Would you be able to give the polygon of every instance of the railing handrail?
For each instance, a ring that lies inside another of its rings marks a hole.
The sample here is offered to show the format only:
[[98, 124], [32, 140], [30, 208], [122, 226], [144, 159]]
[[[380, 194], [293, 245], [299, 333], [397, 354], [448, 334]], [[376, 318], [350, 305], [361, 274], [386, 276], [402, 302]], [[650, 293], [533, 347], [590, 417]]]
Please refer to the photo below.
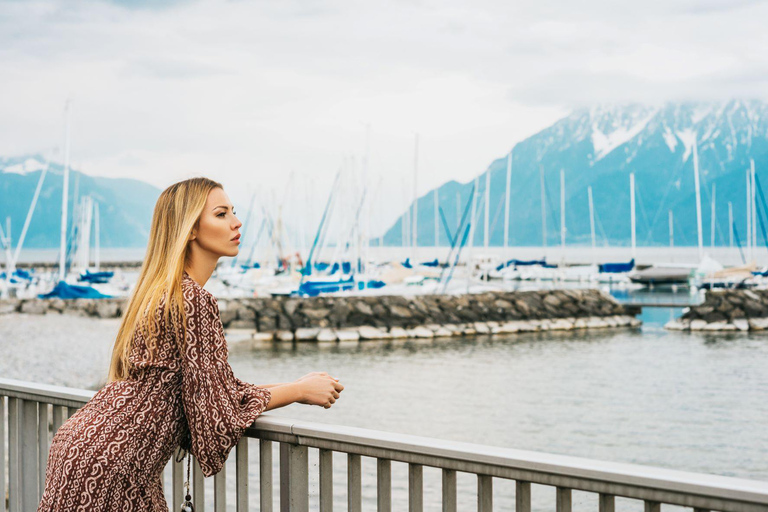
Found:
[[[567, 485], [572, 488], [605, 493], [604, 486], [627, 489], [618, 495], [642, 498], [645, 490], [649, 491], [737, 501], [755, 505], [768, 505], [768, 482], [759, 481], [632, 464], [597, 460], [539, 452], [445, 440], [352, 427], [294, 420], [265, 413], [246, 431], [245, 436], [291, 443], [298, 445], [427, 465], [551, 485]], [[0, 378], [0, 395], [76, 407], [84, 405], [96, 393], [87, 390]]]

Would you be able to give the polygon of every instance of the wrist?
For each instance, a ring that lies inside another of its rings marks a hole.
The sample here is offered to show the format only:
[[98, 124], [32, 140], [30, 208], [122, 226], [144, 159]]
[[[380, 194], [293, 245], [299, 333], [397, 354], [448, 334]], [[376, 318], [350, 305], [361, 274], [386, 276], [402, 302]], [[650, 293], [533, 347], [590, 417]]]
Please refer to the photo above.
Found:
[[304, 402], [306, 398], [305, 393], [305, 387], [301, 381], [296, 381], [286, 385], [291, 386], [293, 393], [292, 393], [295, 399], [294, 401], [300, 403]]

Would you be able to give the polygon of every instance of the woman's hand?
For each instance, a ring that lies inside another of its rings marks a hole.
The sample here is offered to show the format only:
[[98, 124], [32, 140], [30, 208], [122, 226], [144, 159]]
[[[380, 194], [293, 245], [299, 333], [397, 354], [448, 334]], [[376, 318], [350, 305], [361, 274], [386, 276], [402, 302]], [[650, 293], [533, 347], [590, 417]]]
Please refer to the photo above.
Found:
[[309, 405], [317, 405], [326, 408], [330, 408], [340, 396], [340, 392], [345, 388], [337, 380], [325, 372], [313, 372], [302, 377], [295, 382], [301, 388], [301, 397], [297, 402]]
[[[295, 381], [295, 382], [299, 382], [315, 376], [328, 376], [330, 375], [326, 372], [312, 372], [308, 374], [307, 374], [300, 378]], [[333, 379], [337, 381], [339, 380], [337, 379]]]

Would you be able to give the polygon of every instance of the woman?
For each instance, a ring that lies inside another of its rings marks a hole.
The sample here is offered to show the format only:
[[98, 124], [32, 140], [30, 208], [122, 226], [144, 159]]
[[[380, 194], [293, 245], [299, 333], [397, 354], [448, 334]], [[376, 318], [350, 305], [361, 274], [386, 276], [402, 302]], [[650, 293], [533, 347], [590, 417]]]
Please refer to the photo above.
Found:
[[326, 373], [313, 372], [293, 382], [258, 386], [236, 379], [227, 360], [228, 353], [216, 299], [203, 288], [221, 256], [237, 256], [241, 224], [220, 183], [204, 178], [194, 178], [172, 185], [161, 193], [154, 210], [146, 256], [123, 318], [113, 350], [108, 383], [60, 427], [53, 437], [47, 463], [45, 489], [37, 512], [68, 511], [168, 511], [160, 476], [177, 447], [194, 455], [205, 477], [220, 471], [228, 455], [246, 430], [262, 412], [298, 402], [330, 408], [344, 387]]

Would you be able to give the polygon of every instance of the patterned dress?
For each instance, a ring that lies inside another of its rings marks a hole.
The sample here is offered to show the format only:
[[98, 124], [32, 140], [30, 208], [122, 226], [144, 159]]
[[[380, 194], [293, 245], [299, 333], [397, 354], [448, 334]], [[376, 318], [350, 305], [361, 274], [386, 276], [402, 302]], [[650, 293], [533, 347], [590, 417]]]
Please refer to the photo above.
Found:
[[145, 338], [137, 331], [130, 357], [136, 368], [126, 380], [108, 383], [62, 425], [53, 437], [47, 462], [45, 488], [37, 512], [91, 512], [168, 511], [160, 475], [177, 448], [191, 452], [199, 463], [204, 475], [211, 476], [220, 471], [230, 451], [238, 442], [244, 432], [266, 408], [271, 398], [270, 390], [236, 379], [228, 362], [228, 351], [216, 299], [185, 272], [182, 283], [187, 333], [185, 354], [180, 358], [173, 330], [162, 321], [163, 300], [155, 316], [161, 321], [156, 358], [150, 363]]

